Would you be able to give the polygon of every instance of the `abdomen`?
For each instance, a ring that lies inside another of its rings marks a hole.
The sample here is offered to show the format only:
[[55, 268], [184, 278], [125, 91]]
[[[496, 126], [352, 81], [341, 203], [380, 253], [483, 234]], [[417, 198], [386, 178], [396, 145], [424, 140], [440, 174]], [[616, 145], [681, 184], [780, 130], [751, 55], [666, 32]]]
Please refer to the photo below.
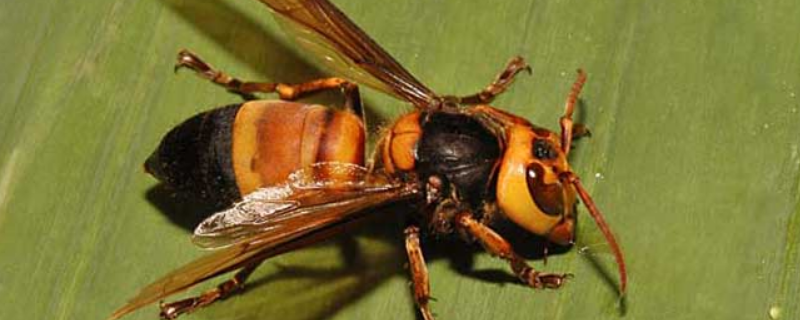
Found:
[[282, 101], [267, 101], [261, 100], [219, 108], [196, 115], [171, 130], [145, 164], [146, 170], [162, 181], [180, 192], [209, 200], [221, 207], [228, 205], [257, 188], [281, 183], [294, 171], [317, 162], [342, 162], [364, 165], [364, 128], [360, 119], [350, 112], [334, 110], [320, 105], [312, 105]]

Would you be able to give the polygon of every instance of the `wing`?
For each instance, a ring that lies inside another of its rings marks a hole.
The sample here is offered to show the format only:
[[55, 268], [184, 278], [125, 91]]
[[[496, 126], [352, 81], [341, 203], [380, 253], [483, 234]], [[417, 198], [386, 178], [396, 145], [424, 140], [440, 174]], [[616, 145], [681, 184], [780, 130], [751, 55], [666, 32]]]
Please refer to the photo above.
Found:
[[366, 168], [353, 164], [329, 162], [314, 164], [291, 174], [285, 184], [257, 189], [231, 208], [217, 213], [203, 221], [195, 230], [193, 240], [198, 246], [209, 249], [224, 248], [256, 237], [261, 241], [269, 240], [269, 234], [282, 235], [288, 233], [299, 233], [335, 222], [347, 217], [347, 214], [380, 204], [389, 198], [400, 196], [414, 189], [401, 182], [390, 182], [381, 175], [370, 175]]
[[[109, 319], [117, 319], [128, 313], [191, 287], [196, 284], [225, 273], [236, 270], [255, 262], [320, 241], [336, 234], [368, 213], [367, 209], [397, 201], [413, 199], [418, 196], [418, 188], [411, 184], [390, 183], [370, 175], [362, 179], [354, 179], [350, 176], [324, 170], [331, 167], [317, 165], [312, 170], [298, 171], [285, 185], [261, 189], [250, 195], [233, 208], [216, 214], [204, 221], [195, 233], [195, 241], [206, 247], [225, 247], [220, 250], [200, 258], [172, 272], [144, 288], [125, 305], [113, 313]], [[318, 175], [327, 175], [325, 179], [319, 179]], [[357, 172], [367, 172], [362, 168]], [[340, 165], [332, 168], [342, 169]]]
[[425, 108], [437, 100], [437, 96], [415, 78], [336, 7], [326, 0], [258, 0], [271, 8], [284, 29], [291, 35], [306, 49], [316, 54], [333, 71], [355, 82], [366, 85], [412, 103], [419, 108]]

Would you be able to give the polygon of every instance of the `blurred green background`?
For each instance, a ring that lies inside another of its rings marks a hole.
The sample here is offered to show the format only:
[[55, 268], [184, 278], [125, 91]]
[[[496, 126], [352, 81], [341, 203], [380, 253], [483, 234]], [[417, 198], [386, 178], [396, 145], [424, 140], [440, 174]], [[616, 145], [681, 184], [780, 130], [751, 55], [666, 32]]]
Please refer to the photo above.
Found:
[[[590, 75], [578, 116], [593, 131], [593, 137], [580, 141], [571, 161], [621, 241], [630, 269], [630, 289], [622, 308], [615, 293], [616, 269], [604, 243], [583, 209], [580, 247], [533, 264], [547, 271], [574, 272], [575, 276], [562, 290], [535, 291], [507, 280], [507, 264], [456, 242], [427, 240], [435, 313], [443, 319], [798, 319], [800, 295], [800, 204], [800, 3], [792, 0], [758, 1], [478, 1], [430, 0], [370, 1], [336, 0], [336, 4], [424, 82], [440, 93], [467, 94], [484, 87], [514, 54], [528, 58], [535, 76], [523, 76], [494, 104], [554, 130], [576, 68], [583, 67]], [[187, 73], [172, 74], [175, 53], [187, 47], [222, 69], [247, 79], [296, 82], [324, 75], [281, 32], [263, 5], [253, 0], [89, 0], [79, 2], [32, 0], [0, 2], [0, 277], [0, 319], [102, 319], [155, 278], [203, 253], [191, 245], [185, 219], [170, 216], [203, 211], [158, 192], [155, 180], [143, 173], [141, 164], [169, 129], [197, 112], [240, 99]], [[367, 224], [363, 231], [271, 260], [257, 272], [247, 293], [186, 317], [192, 319], [415, 319], [398, 219], [388, 218]], [[388, 121], [409, 107], [365, 88], [365, 100], [373, 116]], [[126, 319], [157, 319], [157, 307], [149, 306]]]

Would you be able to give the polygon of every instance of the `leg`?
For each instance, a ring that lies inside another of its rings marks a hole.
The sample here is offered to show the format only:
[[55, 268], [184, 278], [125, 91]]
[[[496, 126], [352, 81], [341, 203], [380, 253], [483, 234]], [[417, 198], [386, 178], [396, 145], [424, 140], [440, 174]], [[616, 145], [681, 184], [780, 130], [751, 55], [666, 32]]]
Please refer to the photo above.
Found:
[[409, 267], [413, 282], [413, 288], [415, 301], [422, 315], [425, 320], [434, 320], [433, 316], [429, 308], [428, 303], [430, 299], [430, 289], [427, 269], [419, 242], [419, 227], [413, 225], [405, 228], [406, 249], [409, 260]]
[[364, 127], [367, 133], [369, 133], [366, 115], [360, 98], [360, 94], [358, 86], [354, 83], [346, 81], [340, 85], [345, 99], [345, 103], [344, 107], [348, 110], [352, 112], [356, 115], [361, 118]]
[[161, 303], [160, 307], [161, 311], [160, 316], [163, 319], [174, 319], [182, 314], [189, 313], [206, 306], [218, 300], [225, 299], [238, 290], [242, 289], [246, 280], [252, 273], [263, 261], [263, 260], [247, 266], [241, 269], [235, 274], [233, 278], [220, 284], [217, 287], [207, 291], [198, 296], [169, 303]]
[[178, 61], [175, 67], [176, 70], [185, 67], [195, 71], [199, 76], [222, 86], [228, 90], [234, 92], [247, 96], [251, 96], [255, 93], [277, 93], [281, 99], [288, 100], [294, 100], [304, 95], [322, 90], [339, 89], [345, 90], [348, 105], [358, 104], [358, 106], [352, 106], [352, 111], [360, 110], [360, 98], [350, 102], [353, 98], [346, 93], [351, 92], [358, 94], [357, 86], [344, 79], [335, 77], [319, 79], [299, 84], [292, 84], [257, 82], [245, 82], [215, 69], [196, 55], [191, 52], [183, 49], [178, 55]]
[[574, 126], [572, 118], [574, 111], [574, 107], [578, 99], [578, 97], [587, 78], [586, 75], [582, 69], [578, 69], [578, 76], [572, 87], [565, 104], [565, 114], [560, 118], [561, 136], [561, 140], [562, 150], [565, 154], [569, 154], [573, 137], [573, 132]]
[[509, 261], [512, 270], [521, 281], [534, 288], [558, 288], [563, 285], [564, 281], [569, 275], [567, 274], [558, 274], [542, 273], [537, 271], [532, 268], [517, 254], [513, 250], [508, 242], [493, 230], [477, 221], [468, 213], [461, 213], [456, 218], [456, 222], [458, 226], [472, 236], [479, 240], [487, 251], [496, 256]]
[[523, 70], [531, 74], [531, 69], [527, 64], [522, 57], [516, 56], [509, 61], [506, 67], [496, 78], [493, 82], [479, 93], [463, 97], [458, 98], [458, 102], [465, 104], [485, 104], [489, 103], [497, 96], [505, 91], [511, 84], [516, 75]]
[[574, 123], [572, 131], [572, 141], [580, 139], [584, 137], [591, 137], [591, 132], [587, 126], [581, 123]]

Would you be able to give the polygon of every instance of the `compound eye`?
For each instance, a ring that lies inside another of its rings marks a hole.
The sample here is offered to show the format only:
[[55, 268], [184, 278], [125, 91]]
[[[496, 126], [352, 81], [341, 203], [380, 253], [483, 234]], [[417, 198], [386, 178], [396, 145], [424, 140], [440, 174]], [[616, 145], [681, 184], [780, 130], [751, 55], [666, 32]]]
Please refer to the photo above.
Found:
[[526, 181], [529, 192], [536, 205], [546, 214], [552, 216], [560, 216], [564, 215], [565, 197], [564, 190], [560, 182], [548, 184], [544, 183], [544, 177], [545, 169], [541, 164], [534, 162], [527, 167], [527, 174]]
[[547, 141], [543, 139], [536, 139], [533, 143], [532, 154], [537, 159], [553, 159], [557, 157], [557, 153], [552, 145]]

